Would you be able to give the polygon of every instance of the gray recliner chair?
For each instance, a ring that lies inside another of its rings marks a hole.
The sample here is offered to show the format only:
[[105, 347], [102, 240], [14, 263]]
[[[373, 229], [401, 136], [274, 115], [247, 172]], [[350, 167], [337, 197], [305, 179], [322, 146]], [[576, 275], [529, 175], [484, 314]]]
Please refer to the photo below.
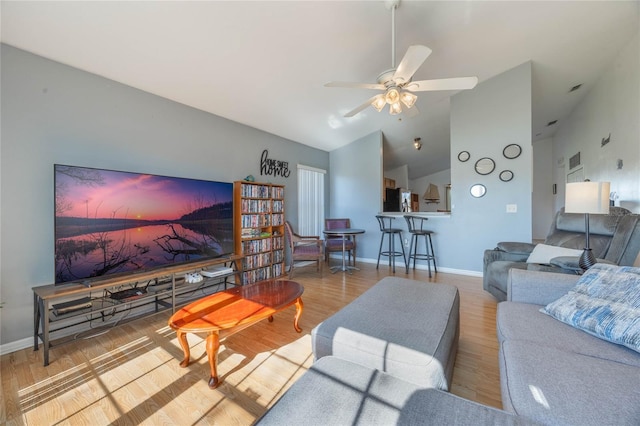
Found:
[[[608, 215], [590, 215], [590, 247], [598, 262], [629, 266], [633, 265], [640, 250], [640, 216], [620, 207], [611, 207]], [[570, 257], [562, 256], [551, 259], [548, 264], [526, 263], [536, 245], [531, 243], [509, 242], [500, 242], [495, 249], [485, 251], [483, 265], [483, 288], [501, 302], [507, 299], [507, 282], [509, 270], [513, 268], [561, 273], [579, 274], [583, 272], [578, 265], [578, 256]], [[585, 245], [585, 219], [583, 214], [565, 213], [563, 208], [556, 214], [550, 230], [544, 242], [547, 245], [582, 250]]]

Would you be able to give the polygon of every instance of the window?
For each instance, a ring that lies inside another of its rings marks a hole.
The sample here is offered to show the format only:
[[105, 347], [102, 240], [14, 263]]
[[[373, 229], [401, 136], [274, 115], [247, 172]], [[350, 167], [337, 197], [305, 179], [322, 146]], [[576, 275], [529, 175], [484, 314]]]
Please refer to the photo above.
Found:
[[324, 227], [324, 176], [327, 171], [298, 164], [298, 233], [301, 235], [322, 235], [322, 231]]

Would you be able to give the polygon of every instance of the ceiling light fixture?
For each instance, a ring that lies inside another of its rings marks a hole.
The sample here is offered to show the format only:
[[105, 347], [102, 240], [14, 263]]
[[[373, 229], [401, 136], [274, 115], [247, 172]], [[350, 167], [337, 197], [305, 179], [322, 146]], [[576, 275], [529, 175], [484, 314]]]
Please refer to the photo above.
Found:
[[449, 78], [417, 81], [412, 80], [415, 73], [431, 53], [431, 49], [422, 45], [411, 45], [397, 67], [395, 55], [395, 12], [399, 5], [401, 0], [385, 0], [385, 6], [391, 10], [391, 69], [384, 71], [378, 75], [377, 83], [364, 83], [335, 81], [326, 83], [324, 87], [336, 87], [380, 90], [382, 93], [373, 96], [354, 109], [346, 113], [343, 117], [352, 117], [371, 106], [380, 112], [389, 104], [389, 114], [394, 115], [405, 113], [408, 118], [416, 116], [419, 112], [416, 103], [417, 97], [413, 92], [472, 89], [478, 82], [478, 77]]
[[389, 106], [389, 113], [393, 115], [401, 114], [403, 110], [402, 105], [403, 103], [407, 109], [413, 107], [418, 97], [410, 92], [398, 90], [397, 86], [392, 86], [387, 89], [385, 93], [375, 96], [371, 104], [379, 113], [388, 104]]
[[342, 87], [379, 90], [384, 91], [368, 99], [361, 105], [345, 114], [344, 117], [352, 117], [371, 106], [379, 113], [389, 104], [389, 114], [395, 115], [405, 112], [408, 118], [415, 117], [419, 112], [416, 103], [418, 97], [412, 92], [425, 92], [437, 90], [458, 90], [473, 89], [478, 83], [478, 77], [443, 78], [432, 80], [413, 81], [413, 76], [432, 52], [428, 47], [417, 44], [410, 46], [397, 67], [396, 64], [396, 10], [400, 4], [400, 0], [385, 0], [385, 6], [391, 10], [391, 69], [384, 71], [378, 76], [377, 83], [357, 83], [346, 81], [334, 81], [327, 83], [324, 87]]
[[421, 139], [422, 138], [415, 138], [413, 143], [414, 147], [416, 150], [420, 150], [422, 146]]
[[395, 102], [395, 103], [389, 105], [389, 111], [390, 115], [396, 115], [401, 113], [402, 112], [402, 108], [400, 102]]
[[402, 92], [400, 95], [400, 99], [402, 102], [407, 108], [411, 108], [415, 103], [417, 99], [417, 96], [409, 92]]
[[371, 105], [379, 112], [383, 109], [386, 104], [385, 94], [380, 94], [375, 97], [375, 98]]

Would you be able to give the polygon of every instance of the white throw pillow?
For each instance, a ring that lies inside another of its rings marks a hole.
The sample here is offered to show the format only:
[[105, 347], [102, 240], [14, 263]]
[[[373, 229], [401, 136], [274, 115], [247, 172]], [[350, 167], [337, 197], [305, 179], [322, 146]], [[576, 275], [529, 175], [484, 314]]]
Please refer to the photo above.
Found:
[[527, 260], [527, 263], [545, 264], [549, 264], [551, 260], [556, 257], [565, 256], [580, 256], [584, 250], [573, 249], [556, 246], [547, 245], [543, 244], [537, 244], [534, 248]]

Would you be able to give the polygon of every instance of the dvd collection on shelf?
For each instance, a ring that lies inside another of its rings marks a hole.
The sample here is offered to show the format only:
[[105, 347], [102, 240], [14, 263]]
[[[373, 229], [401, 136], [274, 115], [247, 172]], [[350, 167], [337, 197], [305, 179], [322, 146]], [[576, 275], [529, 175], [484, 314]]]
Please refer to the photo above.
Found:
[[246, 255], [243, 261], [243, 283], [247, 284], [262, 280], [279, 277], [283, 274], [285, 257], [284, 252], [284, 225], [285, 221], [284, 208], [284, 186], [273, 184], [239, 181], [235, 182], [234, 199], [235, 205], [240, 207], [235, 215], [236, 243], [236, 252]]
[[[243, 213], [267, 213], [271, 212], [271, 204], [270, 200], [254, 199], [243, 199], [241, 203], [241, 208]], [[276, 211], [281, 211], [280, 209]]]
[[243, 214], [242, 217], [242, 224], [241, 224], [243, 228], [253, 228], [266, 227], [271, 225], [271, 215], [259, 214]]
[[254, 255], [246, 256], [244, 260], [246, 265], [248, 269], [253, 269], [259, 267], [263, 267], [272, 263], [272, 257], [271, 252], [265, 252], [267, 253], [262, 253]]

